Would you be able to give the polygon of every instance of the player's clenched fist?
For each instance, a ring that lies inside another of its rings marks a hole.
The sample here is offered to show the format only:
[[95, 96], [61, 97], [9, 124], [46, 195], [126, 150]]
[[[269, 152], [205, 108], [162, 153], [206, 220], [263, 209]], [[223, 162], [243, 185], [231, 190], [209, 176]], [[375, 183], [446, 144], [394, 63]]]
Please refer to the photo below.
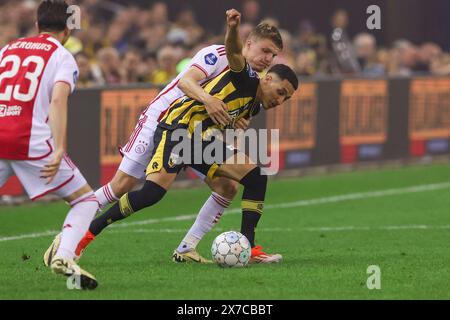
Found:
[[239, 25], [241, 16], [240, 12], [239, 12], [235, 9], [231, 9], [226, 11], [227, 19], [227, 23], [229, 27], [235, 27]]

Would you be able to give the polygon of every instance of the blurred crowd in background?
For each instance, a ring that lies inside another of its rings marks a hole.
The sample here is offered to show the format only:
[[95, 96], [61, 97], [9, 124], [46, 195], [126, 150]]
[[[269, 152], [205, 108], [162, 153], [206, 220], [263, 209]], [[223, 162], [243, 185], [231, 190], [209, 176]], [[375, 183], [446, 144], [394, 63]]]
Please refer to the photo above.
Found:
[[[163, 2], [154, 2], [145, 8], [130, 5], [124, 6], [110, 1], [98, 0], [66, 1], [77, 4], [81, 9], [81, 29], [74, 32], [66, 46], [74, 55], [80, 68], [79, 88], [109, 84], [150, 83], [163, 86], [176, 76], [189, 61], [192, 56], [203, 47], [224, 42], [225, 23], [222, 34], [212, 34], [204, 27], [194, 11], [188, 5], [180, 7], [174, 18], [170, 19], [167, 5]], [[300, 77], [320, 77], [346, 74], [372, 77], [383, 76], [408, 76], [414, 74], [450, 75], [450, 54], [444, 51], [436, 44], [430, 42], [417, 44], [400, 38], [388, 47], [379, 47], [374, 36], [364, 30], [351, 38], [345, 30], [350, 22], [346, 11], [342, 9], [336, 11], [329, 19], [334, 31], [330, 35], [318, 33], [313, 21], [303, 20], [299, 21], [297, 30], [287, 30], [283, 28], [283, 23], [273, 18], [261, 16], [259, 3], [255, 0], [246, 0], [238, 10], [242, 12], [241, 37], [245, 39], [254, 26], [263, 20], [279, 27], [284, 43], [284, 48], [274, 62], [287, 64], [294, 68]], [[0, 47], [19, 37], [36, 34], [35, 21], [36, 10], [39, 0], [0, 0]]]

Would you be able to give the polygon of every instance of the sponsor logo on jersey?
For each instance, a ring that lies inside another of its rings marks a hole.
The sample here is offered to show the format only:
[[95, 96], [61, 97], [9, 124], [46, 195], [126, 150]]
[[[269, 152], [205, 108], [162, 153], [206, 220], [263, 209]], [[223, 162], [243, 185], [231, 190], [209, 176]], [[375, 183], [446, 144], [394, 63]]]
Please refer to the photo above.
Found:
[[22, 107], [18, 106], [12, 106], [0, 105], [0, 117], [19, 116], [20, 116], [22, 109]]
[[212, 53], [209, 54], [204, 57], [205, 63], [209, 65], [213, 65], [216, 64], [217, 60], [218, 60], [217, 56]]

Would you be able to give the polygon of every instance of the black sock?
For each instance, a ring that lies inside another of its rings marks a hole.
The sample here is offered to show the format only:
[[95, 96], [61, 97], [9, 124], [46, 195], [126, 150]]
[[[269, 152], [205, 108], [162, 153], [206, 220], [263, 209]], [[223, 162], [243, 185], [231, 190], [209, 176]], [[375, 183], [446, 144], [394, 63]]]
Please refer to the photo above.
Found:
[[250, 243], [252, 248], [255, 246], [255, 230], [260, 218], [261, 218], [261, 214], [255, 212], [247, 211], [243, 211], [241, 227], [241, 233], [245, 236], [246, 236]]
[[146, 181], [142, 189], [128, 193], [122, 196], [118, 202], [117, 202], [103, 214], [94, 219], [91, 223], [89, 230], [91, 232], [96, 236], [105, 228], [113, 222], [121, 220], [142, 209], [150, 206], [162, 199], [166, 192], [166, 190], [157, 184], [151, 181]]
[[96, 236], [105, 228], [110, 224], [116, 221], [124, 219], [125, 217], [120, 211], [120, 209], [119, 202], [116, 202], [113, 206], [108, 209], [105, 213], [97, 217], [92, 221], [88, 230]]
[[267, 184], [267, 176], [261, 174], [260, 168], [256, 167], [245, 176], [240, 182], [244, 187], [241, 206], [242, 206], [242, 214], [241, 233], [249, 240], [251, 247], [255, 247], [255, 231], [262, 214]]

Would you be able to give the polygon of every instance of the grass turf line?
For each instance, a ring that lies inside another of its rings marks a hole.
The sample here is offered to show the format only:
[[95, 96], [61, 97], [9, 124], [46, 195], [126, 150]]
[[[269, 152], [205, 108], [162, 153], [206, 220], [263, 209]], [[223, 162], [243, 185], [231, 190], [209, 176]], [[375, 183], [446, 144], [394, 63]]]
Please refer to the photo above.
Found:
[[[436, 226], [449, 225], [448, 208], [450, 204], [449, 189], [431, 191], [294, 208], [274, 209], [265, 212], [258, 228], [262, 231], [257, 234], [257, 241], [270, 251], [282, 253], [285, 259], [280, 265], [254, 266], [243, 269], [222, 269], [215, 266], [179, 265], [171, 262], [170, 255], [184, 233], [132, 232], [138, 229], [188, 229], [193, 221], [167, 221], [144, 227], [140, 226], [117, 229], [105, 230], [89, 248], [80, 264], [96, 276], [100, 284], [99, 288], [91, 293], [66, 290], [64, 279], [50, 273], [41, 263], [41, 256], [52, 240], [51, 236], [0, 242], [0, 299], [449, 299], [449, 275], [448, 245], [450, 238], [448, 230], [436, 228], [426, 229], [384, 229], [380, 227], [420, 225]], [[274, 204], [346, 194], [445, 182], [450, 165], [439, 165], [388, 170], [349, 173], [270, 182], [266, 204]], [[62, 203], [45, 205], [39, 204], [0, 208], [0, 237], [59, 229], [69, 207]], [[196, 213], [210, 193], [207, 189], [171, 191], [161, 203], [130, 218], [126, 222]], [[378, 265], [381, 269], [381, 290], [368, 290], [366, 286], [368, 275], [366, 271], [369, 265]], [[239, 229], [240, 215], [225, 215], [218, 226], [223, 230]], [[211, 242], [219, 232], [213, 229], [199, 245], [199, 251], [207, 257]], [[355, 230], [307, 232], [305, 228], [338, 228], [343, 226], [355, 226]], [[238, 197], [232, 207], [239, 207]], [[360, 231], [356, 227], [370, 227]]]

